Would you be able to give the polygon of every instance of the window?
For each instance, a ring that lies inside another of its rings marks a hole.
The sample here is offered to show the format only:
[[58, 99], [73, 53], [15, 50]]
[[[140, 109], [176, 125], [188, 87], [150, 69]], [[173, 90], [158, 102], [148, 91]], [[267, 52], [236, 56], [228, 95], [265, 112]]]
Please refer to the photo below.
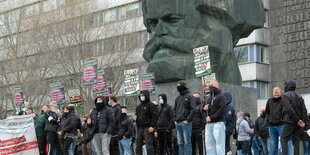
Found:
[[256, 45], [257, 49], [256, 47], [257, 57], [257, 62], [265, 63], [269, 63], [269, 53], [267, 49], [267, 47], [260, 45]]
[[126, 19], [131, 19], [137, 17], [138, 17], [139, 13], [139, 3], [133, 3], [135, 4], [128, 5], [126, 8]]
[[248, 56], [249, 57], [248, 47], [247, 45], [245, 46], [241, 46], [234, 48], [234, 53], [236, 58], [239, 63], [241, 63], [248, 62], [249, 60]]
[[109, 10], [105, 12], [103, 12], [102, 22], [104, 23], [108, 23], [111, 22], [116, 21], [117, 17], [117, 10], [116, 9], [113, 9]]

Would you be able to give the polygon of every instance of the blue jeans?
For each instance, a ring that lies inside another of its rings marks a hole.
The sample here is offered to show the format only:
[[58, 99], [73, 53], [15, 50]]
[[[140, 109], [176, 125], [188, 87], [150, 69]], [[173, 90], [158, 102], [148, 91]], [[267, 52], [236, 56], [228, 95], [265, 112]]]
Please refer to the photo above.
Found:
[[256, 135], [254, 136], [253, 137], [253, 147], [252, 145], [254, 155], [269, 155], [267, 147], [267, 138], [260, 140], [258, 140]]
[[178, 142], [179, 148], [179, 155], [191, 155], [192, 153], [191, 135], [192, 131], [192, 122], [188, 123], [190, 124], [185, 124], [181, 122], [176, 125], [177, 135]]
[[279, 149], [279, 139], [282, 132], [283, 126], [281, 125], [279, 126], [269, 126], [269, 132], [271, 144], [271, 155], [278, 155]]
[[308, 150], [310, 150], [309, 145], [310, 145], [310, 141], [303, 141], [303, 145], [304, 155], [309, 155], [310, 151]]
[[128, 139], [122, 139], [118, 141], [119, 148], [120, 154], [121, 155], [132, 155], [131, 149], [131, 145], [132, 139], [130, 138]]
[[241, 148], [241, 152], [240, 150], [238, 151], [237, 149], [237, 155], [248, 155], [250, 151], [250, 140], [248, 141], [238, 141], [238, 144]]
[[73, 140], [73, 141], [70, 146], [68, 151], [69, 153], [69, 155], [74, 155], [76, 146], [78, 141], [78, 136], [71, 136], [73, 137], [69, 136], [74, 139]]
[[205, 143], [206, 151], [208, 155], [225, 155], [225, 126], [224, 122], [218, 122], [216, 123], [207, 123], [205, 127]]

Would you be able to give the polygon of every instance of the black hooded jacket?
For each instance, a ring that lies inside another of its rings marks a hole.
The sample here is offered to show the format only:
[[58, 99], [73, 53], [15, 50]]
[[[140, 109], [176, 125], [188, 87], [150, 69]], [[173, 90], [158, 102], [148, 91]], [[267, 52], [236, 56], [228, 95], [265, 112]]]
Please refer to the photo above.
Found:
[[303, 98], [295, 92], [296, 87], [296, 83], [294, 81], [288, 80], [290, 81], [285, 82], [285, 93], [283, 94], [284, 102], [284, 116], [283, 120], [285, 123], [294, 124], [298, 125], [297, 124], [298, 121], [301, 120], [305, 121], [307, 116], [307, 110]]
[[224, 92], [223, 94], [225, 97], [227, 103], [226, 104], [225, 120], [225, 124], [226, 130], [225, 129], [226, 135], [231, 135], [236, 126], [236, 121], [237, 121], [235, 113], [235, 110], [232, 104], [232, 95], [228, 92]]
[[59, 127], [58, 117], [56, 113], [52, 111], [50, 111], [44, 114], [45, 120], [45, 126], [44, 130], [50, 132], [54, 132], [56, 133]]
[[113, 105], [111, 109], [113, 110], [115, 118], [115, 128], [113, 132], [113, 135], [117, 135], [119, 128], [120, 130], [121, 115], [122, 114], [121, 110], [121, 106], [118, 104], [117, 103], [114, 107]]
[[173, 127], [174, 123], [174, 119], [173, 110], [172, 106], [168, 105], [167, 102], [167, 98], [166, 94], [162, 94], [158, 95], [161, 96], [164, 102], [164, 103], [159, 106], [159, 113], [157, 123], [157, 129], [171, 130]]
[[70, 113], [66, 116], [61, 118], [60, 127], [60, 129], [58, 129], [64, 133], [64, 135], [66, 134], [70, 134], [77, 135], [77, 130], [80, 129], [80, 131], [82, 127], [80, 118], [74, 113], [71, 110]]
[[185, 121], [192, 122], [193, 117], [194, 117], [196, 105], [196, 101], [195, 99], [188, 89], [187, 89], [183, 91], [182, 91], [179, 96], [175, 99], [174, 112], [175, 117], [174, 117], [176, 122], [180, 122]]
[[126, 138], [132, 138], [133, 136], [134, 128], [133, 124], [134, 125], [132, 120], [126, 115], [125, 117], [121, 118], [120, 127], [118, 134], [120, 140], [121, 139], [123, 138], [124, 135]]
[[158, 114], [156, 106], [150, 101], [150, 96], [149, 91], [145, 91], [147, 90], [141, 92], [145, 95], [145, 100], [143, 101], [141, 101], [140, 96], [139, 99], [141, 102], [136, 108], [136, 114], [137, 118], [136, 122], [137, 128], [147, 128], [151, 127], [155, 128], [156, 126], [156, 125]]
[[112, 134], [115, 127], [115, 119], [113, 111], [105, 105], [107, 105], [107, 99], [106, 99], [102, 97], [98, 97], [95, 99], [95, 103], [96, 107], [98, 107], [97, 103], [97, 99], [100, 98], [103, 100], [103, 104], [102, 102], [103, 107], [99, 108], [94, 108], [91, 113], [90, 116], [90, 117], [92, 121], [91, 128], [92, 126], [91, 134], [89, 135], [93, 136], [94, 133], [105, 133]]
[[269, 98], [266, 105], [265, 111], [268, 123], [272, 126], [278, 126], [283, 124], [282, 120], [283, 112], [283, 107], [284, 101], [282, 97], [278, 97], [280, 98]]
[[262, 112], [264, 113], [260, 113], [262, 114], [256, 119], [255, 124], [254, 132], [257, 137], [262, 137], [260, 138], [265, 139], [269, 137], [269, 128], [266, 117], [265, 112]]
[[194, 116], [192, 120], [192, 129], [202, 130], [204, 126], [203, 115], [202, 111], [203, 107], [203, 105], [200, 99], [201, 98], [195, 98], [196, 102], [196, 107], [194, 111], [195, 111]]
[[227, 103], [224, 95], [222, 94], [220, 89], [215, 89], [213, 93], [212, 91], [210, 95], [207, 99], [205, 103], [209, 105], [209, 108], [206, 114], [206, 116], [209, 116], [211, 120], [211, 123], [219, 122], [223, 122], [225, 121], [226, 103]]

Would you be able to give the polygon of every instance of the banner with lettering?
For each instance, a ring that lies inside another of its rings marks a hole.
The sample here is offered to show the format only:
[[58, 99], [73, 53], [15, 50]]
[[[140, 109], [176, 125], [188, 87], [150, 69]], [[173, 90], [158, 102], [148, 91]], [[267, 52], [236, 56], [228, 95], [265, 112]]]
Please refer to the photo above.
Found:
[[13, 90], [13, 95], [15, 104], [17, 108], [20, 108], [25, 107], [24, 100], [23, 91], [21, 87], [14, 87]]
[[208, 86], [209, 88], [211, 81], [217, 80], [216, 79], [216, 74], [214, 73], [211, 74], [206, 76], [204, 76], [200, 79], [202, 79], [202, 87], [205, 92], [209, 92]]
[[143, 74], [141, 78], [141, 90], [148, 90], [152, 96], [153, 95], [155, 94], [155, 78], [154, 73], [145, 73], [147, 74]]
[[32, 115], [24, 115], [22, 116], [14, 116], [4, 120], [0, 120], [0, 154], [3, 155], [8, 155], [12, 154], [17, 155], [35, 155], [39, 154], [38, 145]]
[[200, 77], [205, 76], [211, 74], [211, 68], [210, 61], [209, 50], [208, 46], [202, 46], [204, 47], [195, 48], [193, 51], [194, 57], [195, 69], [195, 73], [196, 77]]
[[81, 107], [82, 105], [80, 91], [79, 89], [70, 89], [69, 91], [68, 89], [68, 94], [70, 103], [75, 105], [75, 107]]
[[106, 93], [106, 84], [104, 76], [104, 70], [98, 70], [97, 80], [97, 84], [93, 84], [92, 87], [93, 92], [95, 96], [103, 96], [104, 93]]
[[97, 82], [97, 63], [95, 59], [90, 59], [86, 61], [83, 66], [83, 82], [85, 85], [89, 85], [96, 84]]
[[124, 72], [125, 80], [124, 84], [125, 86], [125, 95], [128, 96], [138, 96], [140, 93], [139, 80], [138, 69], [133, 69], [129, 70], [125, 70]]
[[65, 97], [65, 93], [63, 84], [60, 82], [55, 82], [57, 83], [53, 83], [49, 85], [49, 95], [51, 99], [51, 101], [57, 102], [58, 104], [62, 104], [66, 102]]

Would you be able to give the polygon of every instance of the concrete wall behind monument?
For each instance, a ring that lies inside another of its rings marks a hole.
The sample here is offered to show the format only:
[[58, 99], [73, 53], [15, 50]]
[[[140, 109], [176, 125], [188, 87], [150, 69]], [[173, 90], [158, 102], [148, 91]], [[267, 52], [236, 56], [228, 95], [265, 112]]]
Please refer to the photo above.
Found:
[[283, 84], [285, 80], [291, 79], [297, 81], [297, 92], [302, 94], [306, 94], [310, 93], [310, 0], [270, 0], [269, 22], [270, 32], [271, 72], [272, 77], [271, 78], [271, 88], [277, 86], [281, 86], [283, 89]]

